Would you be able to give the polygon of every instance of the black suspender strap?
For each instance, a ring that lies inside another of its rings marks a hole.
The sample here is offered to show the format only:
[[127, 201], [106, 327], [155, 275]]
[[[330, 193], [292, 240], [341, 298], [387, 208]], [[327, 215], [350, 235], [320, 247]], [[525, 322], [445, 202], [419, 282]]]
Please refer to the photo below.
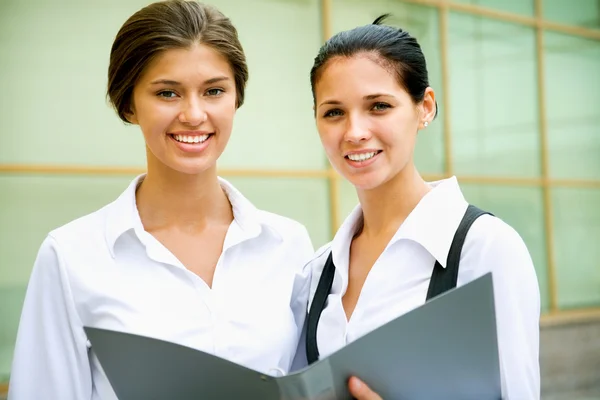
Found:
[[335, 266], [332, 259], [332, 252], [330, 252], [321, 275], [309, 312], [307, 319], [306, 344], [306, 350], [308, 363], [311, 364], [315, 362], [319, 359], [319, 355], [317, 343], [317, 327], [322, 312], [325, 307], [327, 298], [331, 291], [335, 273]]
[[426, 301], [427, 301], [447, 291], [456, 287], [462, 248], [467, 234], [471, 226], [476, 219], [485, 214], [491, 214], [481, 210], [473, 205], [469, 205], [457, 230], [453, 239], [449, 252], [447, 260], [446, 268], [442, 267], [438, 260], [436, 261], [430, 281]]
[[[456, 287], [460, 260], [463, 245], [467, 234], [474, 221], [482, 215], [490, 213], [481, 210], [473, 205], [469, 205], [454, 236], [448, 255], [446, 268], [443, 268], [440, 263], [436, 261], [430, 281], [426, 301], [431, 299], [447, 291]], [[307, 358], [309, 365], [319, 360], [319, 354], [317, 342], [317, 327], [321, 314], [326, 305], [327, 298], [331, 291], [335, 273], [335, 266], [332, 259], [332, 253], [330, 253], [326, 262], [322, 273], [307, 317], [306, 348]]]

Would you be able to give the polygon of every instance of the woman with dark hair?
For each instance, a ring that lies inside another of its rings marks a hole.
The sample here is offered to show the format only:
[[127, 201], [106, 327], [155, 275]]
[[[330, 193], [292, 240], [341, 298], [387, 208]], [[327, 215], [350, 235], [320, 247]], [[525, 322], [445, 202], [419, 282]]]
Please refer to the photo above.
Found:
[[111, 50], [108, 72], [108, 97], [123, 122], [138, 125], [145, 139], [148, 172], [136, 178], [118, 199], [101, 209], [50, 232], [40, 248], [29, 283], [17, 339], [8, 397], [15, 400], [68, 400], [113, 399], [117, 398], [87, 339], [83, 326], [123, 331], [157, 338], [199, 349], [270, 375], [284, 375], [290, 370], [306, 314], [309, 279], [303, 267], [314, 252], [306, 229], [300, 223], [257, 209], [228, 182], [217, 176], [216, 163], [228, 143], [236, 110], [242, 105], [248, 73], [245, 56], [234, 25], [218, 10], [194, 1], [170, 0], [149, 5], [132, 15], [119, 30]]
[[[413, 155], [417, 135], [432, 123], [437, 113], [435, 92], [429, 85], [426, 60], [416, 39], [401, 29], [383, 25], [381, 16], [374, 23], [336, 34], [323, 45], [316, 58], [310, 75], [317, 129], [328, 158], [337, 171], [355, 187], [360, 203], [343, 223], [332, 242], [321, 248], [311, 263], [312, 272], [311, 295], [312, 299], [320, 286], [322, 302], [311, 301], [308, 316], [306, 351], [309, 363], [328, 355], [369, 332], [421, 305], [428, 299], [453, 287], [463, 285], [491, 271], [495, 296], [502, 392], [505, 399], [537, 399], [540, 395], [539, 363], [538, 359], [540, 298], [536, 274], [529, 252], [519, 234], [502, 220], [469, 205], [463, 196], [455, 176], [436, 182], [425, 182], [415, 167]], [[457, 264], [448, 262], [449, 250], [461, 221], [471, 223]], [[359, 399], [380, 398], [355, 377], [349, 383], [352, 394]], [[442, 287], [432, 283], [434, 275], [445, 276]]]

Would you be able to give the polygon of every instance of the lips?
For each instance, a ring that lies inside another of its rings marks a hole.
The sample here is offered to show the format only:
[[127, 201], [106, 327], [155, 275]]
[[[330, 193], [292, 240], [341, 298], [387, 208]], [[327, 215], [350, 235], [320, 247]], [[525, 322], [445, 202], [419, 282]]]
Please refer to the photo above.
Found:
[[372, 158], [381, 152], [381, 150], [375, 150], [371, 151], [367, 151], [350, 153], [344, 157], [352, 161], [358, 162], [362, 162], [368, 160]]
[[213, 133], [207, 133], [203, 132], [199, 133], [193, 132], [194, 133], [182, 132], [178, 132], [176, 133], [168, 134], [168, 136], [179, 149], [184, 152], [189, 153], [200, 153], [204, 151], [212, 140], [211, 140], [214, 135]]
[[366, 150], [350, 152], [344, 156], [346, 163], [351, 167], [355, 169], [360, 169], [368, 167], [376, 161], [378, 157], [382, 152], [381, 150], [370, 149], [366, 149]]
[[172, 134], [174, 135], [170, 135], [177, 141], [183, 143], [193, 144], [196, 143], [201, 143], [208, 139], [210, 135], [209, 134], [199, 135], [190, 135]]

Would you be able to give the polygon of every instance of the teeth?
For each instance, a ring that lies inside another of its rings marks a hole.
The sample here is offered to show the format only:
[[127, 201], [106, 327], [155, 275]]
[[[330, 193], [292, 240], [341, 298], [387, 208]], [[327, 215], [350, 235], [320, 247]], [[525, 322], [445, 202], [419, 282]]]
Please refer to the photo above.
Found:
[[185, 143], [201, 143], [208, 139], [209, 135], [207, 134], [208, 135], [197, 136], [177, 135], [173, 135], [173, 136], [177, 141]]
[[368, 152], [370, 153], [350, 154], [349, 153], [348, 158], [353, 161], [359, 161], [357, 162], [364, 161], [370, 159], [376, 155], [378, 153], [376, 152]]

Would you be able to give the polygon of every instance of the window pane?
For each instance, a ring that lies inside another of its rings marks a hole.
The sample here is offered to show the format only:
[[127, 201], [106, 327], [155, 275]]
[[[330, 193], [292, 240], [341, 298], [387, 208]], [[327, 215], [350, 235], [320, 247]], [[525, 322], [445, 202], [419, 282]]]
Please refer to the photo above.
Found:
[[328, 179], [290, 178], [226, 178], [232, 183], [258, 208], [294, 219], [306, 226], [316, 249], [330, 240], [331, 236], [330, 208], [328, 183]]
[[[107, 104], [105, 96], [107, 65], [111, 44], [119, 28], [131, 14], [148, 2], [133, 0], [124, 4], [117, 1], [99, 2], [95, 5], [87, 2], [69, 2], [68, 7], [59, 7], [53, 2], [12, 2], [7, 12], [0, 12], [0, 53], [12, 55], [3, 58], [0, 67], [0, 84], [11, 97], [0, 109], [0, 132], [11, 132], [0, 137], [0, 163], [36, 163], [102, 165], [145, 165], [145, 145], [138, 126], [125, 126]], [[246, 52], [250, 76], [244, 105], [238, 110], [230, 143], [220, 162], [222, 168], [323, 168], [327, 165], [315, 128], [308, 75], [320, 43], [320, 22], [318, 1], [253, 0], [251, 5], [240, 6], [237, 0], [220, 0], [211, 3], [220, 8], [235, 24]]]
[[218, 0], [209, 3], [220, 8], [236, 25], [247, 56], [250, 77], [246, 91], [246, 101], [237, 114], [231, 140], [219, 164], [223, 168], [251, 167], [255, 168], [320, 169], [327, 167], [326, 157], [317, 134], [312, 108], [313, 104], [309, 76], [310, 70], [321, 43], [320, 4], [318, 0], [293, 1], [283, 0], [253, 0], [241, 6], [240, 0]]
[[500, 11], [513, 13], [528, 16], [534, 16], [534, 0], [457, 0], [456, 2], [484, 7]]
[[453, 162], [456, 174], [531, 177], [540, 176], [540, 155], [537, 97], [535, 30], [530, 28], [453, 12], [450, 16], [449, 55]]
[[546, 92], [550, 173], [553, 178], [572, 179], [600, 179], [600, 115], [597, 108], [600, 103], [600, 79], [598, 79], [600, 68], [600, 42], [551, 32], [544, 32], [544, 40], [546, 79]]
[[554, 224], [554, 235], [556, 266], [556, 274], [558, 286], [558, 300], [560, 308], [575, 308], [600, 305], [600, 206], [600, 189], [554, 188], [553, 192]]
[[597, 0], [578, 0], [574, 2], [563, 0], [543, 0], [543, 17], [548, 20], [565, 24], [594, 29], [600, 29], [600, 2]]
[[426, 57], [428, 69], [430, 85], [435, 91], [439, 107], [439, 113], [437, 119], [427, 129], [420, 132], [415, 151], [415, 162], [420, 172], [426, 174], [440, 174], [444, 172], [444, 147], [442, 131], [443, 127], [444, 109], [442, 102], [441, 70], [439, 36], [438, 26], [439, 26], [437, 8], [403, 3], [399, 1], [372, 0], [367, 2], [362, 0], [333, 0], [332, 18], [333, 22], [333, 33], [372, 23], [378, 16], [388, 13], [392, 14], [386, 23], [403, 29], [407, 31], [418, 40]]
[[340, 184], [340, 204], [339, 211], [341, 215], [339, 217], [340, 224], [347, 218], [352, 211], [359, 203], [355, 187], [346, 180], [342, 178]]
[[[7, 285], [0, 283], [0, 317], [3, 321], [0, 325], [0, 384], [8, 382], [12, 363], [14, 345], [16, 338], [20, 315], [25, 294], [26, 285]], [[0, 389], [0, 399], [4, 399], [2, 396], [2, 392]]]
[[540, 291], [542, 311], [546, 312], [549, 308], [547, 273], [547, 260], [545, 240], [545, 228], [543, 210], [543, 196], [541, 188], [536, 188], [467, 184], [461, 184], [466, 199], [472, 204], [492, 213], [514, 228], [520, 234], [528, 248], [533, 260], [537, 275]]

